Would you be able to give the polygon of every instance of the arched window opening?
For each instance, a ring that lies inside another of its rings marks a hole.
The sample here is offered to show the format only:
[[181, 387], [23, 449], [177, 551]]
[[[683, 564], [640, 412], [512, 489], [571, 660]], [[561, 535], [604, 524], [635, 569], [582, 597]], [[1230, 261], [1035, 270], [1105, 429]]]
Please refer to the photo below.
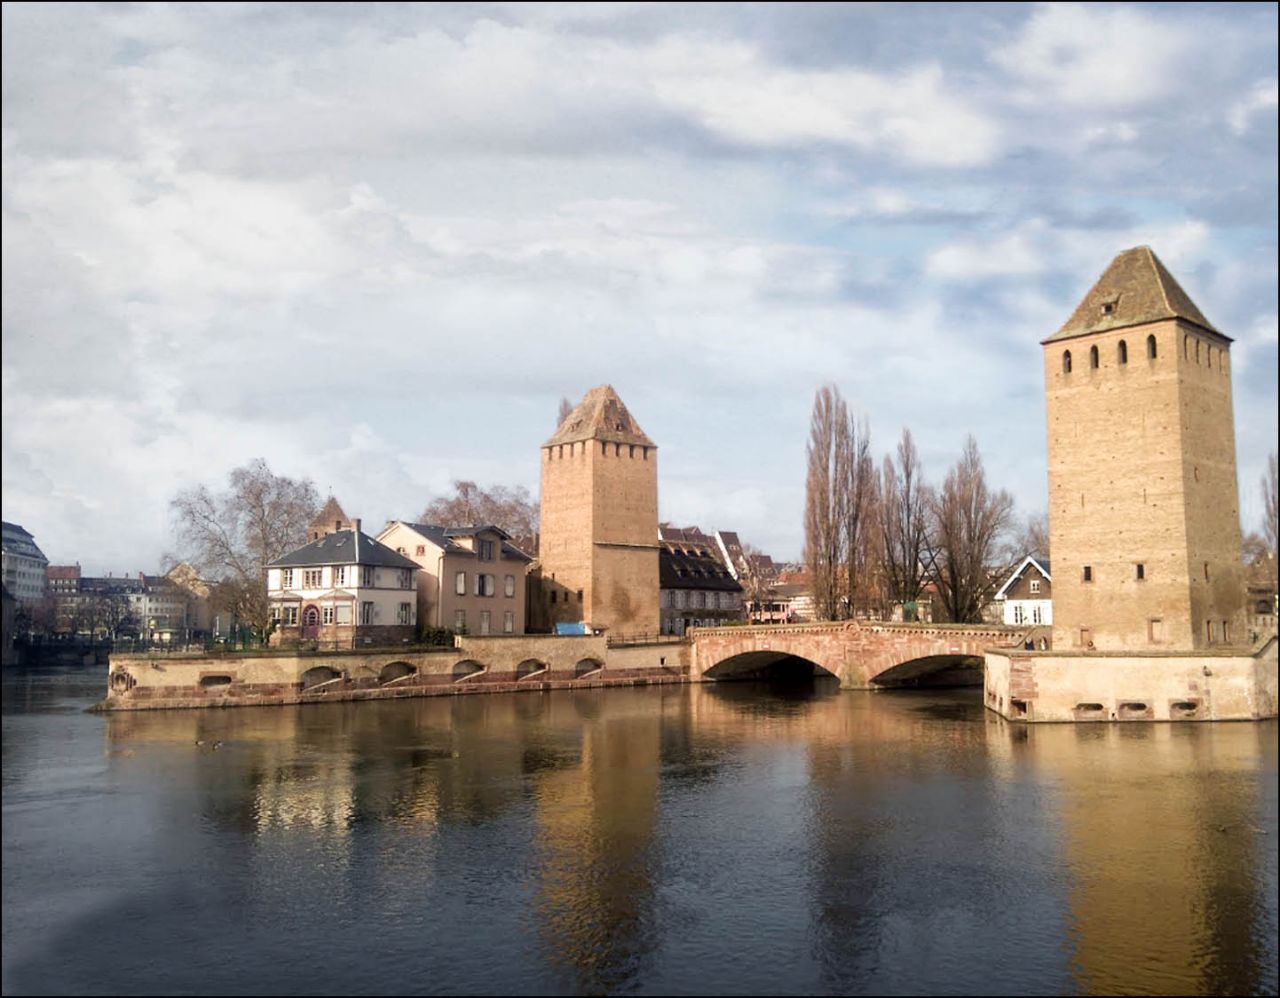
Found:
[[1120, 365], [1126, 365], [1128, 360], [1127, 341], [1121, 340], [1118, 345], [1118, 361]]
[[1147, 338], [1147, 357], [1150, 359], [1156, 359], [1157, 355], [1157, 347], [1155, 335], [1149, 335]]
[[1069, 374], [1072, 370], [1072, 360], [1070, 351], [1068, 350], [1063, 352], [1063, 374]]
[[1096, 370], [1099, 366], [1099, 352], [1097, 346], [1090, 347], [1090, 367]]

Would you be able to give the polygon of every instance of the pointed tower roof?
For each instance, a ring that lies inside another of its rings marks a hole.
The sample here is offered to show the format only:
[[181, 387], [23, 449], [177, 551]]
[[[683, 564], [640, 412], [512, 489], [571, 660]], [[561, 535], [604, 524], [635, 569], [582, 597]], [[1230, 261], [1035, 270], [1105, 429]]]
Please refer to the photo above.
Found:
[[308, 537], [314, 541], [317, 537], [345, 529], [351, 529], [355, 523], [349, 519], [335, 498], [331, 494], [324, 506], [310, 524], [308, 530]]
[[1117, 255], [1065, 324], [1043, 343], [1163, 320], [1178, 318], [1229, 339], [1211, 325], [1150, 248], [1144, 245], [1127, 250]]
[[611, 385], [602, 385], [590, 390], [579, 404], [564, 419], [555, 433], [543, 446], [547, 446], [587, 440], [596, 440], [656, 447], [650, 438], [641, 430]]

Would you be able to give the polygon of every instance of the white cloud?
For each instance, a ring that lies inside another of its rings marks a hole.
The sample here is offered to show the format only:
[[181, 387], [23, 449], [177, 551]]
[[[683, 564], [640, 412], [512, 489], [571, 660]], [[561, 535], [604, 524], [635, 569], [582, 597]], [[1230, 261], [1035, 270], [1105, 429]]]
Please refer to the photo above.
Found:
[[1164, 97], [1184, 83], [1186, 66], [1197, 54], [1196, 32], [1141, 9], [1095, 5], [1053, 4], [1040, 7], [1028, 20], [1018, 38], [993, 53], [993, 60], [1032, 89], [1026, 96], [1033, 100], [1045, 96], [1070, 104], [1109, 108], [1144, 104]]
[[1247, 95], [1233, 104], [1227, 113], [1227, 120], [1230, 128], [1236, 135], [1242, 135], [1249, 131], [1256, 116], [1267, 113], [1274, 123], [1277, 107], [1280, 102], [1280, 86], [1275, 78], [1255, 84]]

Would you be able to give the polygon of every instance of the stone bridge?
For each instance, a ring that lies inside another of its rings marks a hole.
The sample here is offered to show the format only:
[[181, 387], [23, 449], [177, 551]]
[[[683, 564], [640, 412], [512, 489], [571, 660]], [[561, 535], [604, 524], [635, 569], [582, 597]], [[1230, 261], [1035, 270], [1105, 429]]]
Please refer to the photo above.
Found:
[[690, 631], [692, 645], [690, 679], [725, 680], [766, 676], [783, 668], [810, 665], [815, 675], [829, 674], [838, 678], [842, 688], [854, 689], [949, 682], [982, 685], [983, 652], [990, 648], [1022, 648], [1029, 635], [1027, 629], [990, 625], [935, 625], [848, 621], [812, 624], [706, 628]]

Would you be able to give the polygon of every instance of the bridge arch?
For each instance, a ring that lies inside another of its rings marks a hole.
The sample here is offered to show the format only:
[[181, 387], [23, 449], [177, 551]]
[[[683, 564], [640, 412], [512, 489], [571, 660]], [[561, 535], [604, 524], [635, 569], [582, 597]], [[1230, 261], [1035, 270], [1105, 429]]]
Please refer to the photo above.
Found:
[[322, 665], [306, 670], [301, 677], [301, 686], [304, 691], [333, 681], [342, 678], [342, 673], [331, 667]]
[[815, 678], [838, 678], [836, 672], [803, 655], [786, 650], [754, 650], [731, 655], [718, 662], [703, 673], [705, 679], [716, 681], [794, 679]]
[[466, 680], [481, 674], [486, 671], [486, 667], [478, 661], [467, 659], [455, 663], [451, 671], [453, 681], [458, 682]]
[[594, 658], [587, 657], [580, 660], [574, 665], [574, 679], [580, 679], [602, 670], [604, 666], [602, 662]]
[[894, 664], [870, 677], [874, 685], [883, 687], [922, 686], [965, 686], [982, 684], [983, 657], [975, 655], [948, 653], [921, 656]]
[[417, 667], [401, 660], [384, 665], [378, 676], [379, 682], [384, 685], [398, 680], [402, 680], [410, 676], [416, 675], [418, 671]]
[[549, 665], [545, 662], [535, 658], [531, 658], [520, 662], [516, 668], [516, 677], [517, 681], [523, 680], [544, 672], [548, 671]]

